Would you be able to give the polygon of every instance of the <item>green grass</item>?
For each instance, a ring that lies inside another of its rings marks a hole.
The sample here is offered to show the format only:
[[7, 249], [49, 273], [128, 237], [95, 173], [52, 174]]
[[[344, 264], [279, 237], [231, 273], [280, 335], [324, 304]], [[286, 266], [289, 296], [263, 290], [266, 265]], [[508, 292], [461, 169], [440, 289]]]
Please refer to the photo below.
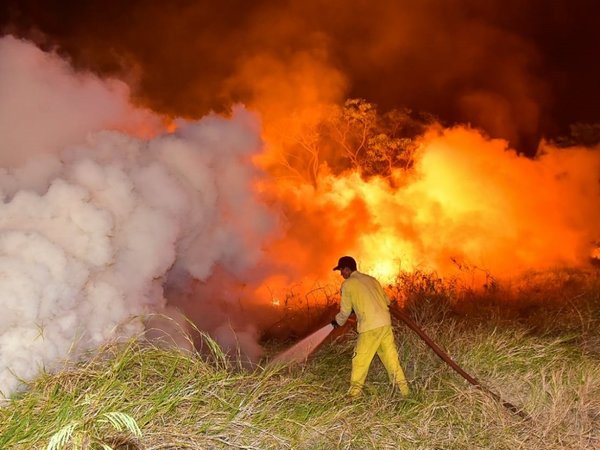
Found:
[[484, 392], [469, 385], [438, 358], [414, 333], [398, 322], [395, 329], [403, 364], [414, 393], [405, 400], [389, 388], [385, 371], [378, 359], [373, 362], [362, 399], [353, 402], [346, 396], [355, 332], [351, 330], [320, 347], [305, 365], [285, 367], [262, 366], [250, 371], [228, 361], [218, 348], [201, 355], [156, 348], [133, 341], [126, 345], [110, 345], [88, 359], [55, 374], [44, 374], [0, 409], [0, 449], [46, 449], [52, 437], [69, 435], [65, 448], [164, 449], [256, 448], [261, 449], [600, 449], [600, 355], [598, 333], [600, 322], [594, 288], [572, 305], [577, 311], [564, 311], [565, 323], [553, 323], [547, 317], [561, 317], [548, 303], [532, 312], [539, 318], [522, 317], [518, 320], [498, 312], [497, 303], [483, 299], [477, 314], [457, 313], [451, 308], [453, 299], [436, 290], [438, 296], [411, 300], [405, 310], [468, 372], [502, 398], [524, 409], [532, 420], [525, 420], [509, 411]]

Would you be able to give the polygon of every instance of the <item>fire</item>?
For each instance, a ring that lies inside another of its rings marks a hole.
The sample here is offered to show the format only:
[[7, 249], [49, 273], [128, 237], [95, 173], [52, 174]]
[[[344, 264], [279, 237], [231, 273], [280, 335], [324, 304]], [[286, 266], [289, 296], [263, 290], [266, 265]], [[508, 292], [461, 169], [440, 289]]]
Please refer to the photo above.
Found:
[[324, 276], [340, 255], [351, 254], [359, 261], [359, 269], [373, 274], [385, 282], [392, 282], [399, 271], [427, 270], [446, 275], [477, 270], [499, 277], [513, 276], [525, 270], [580, 265], [589, 259], [591, 244], [599, 232], [596, 203], [600, 190], [596, 179], [600, 169], [600, 159], [597, 151], [581, 149], [556, 149], [546, 145], [535, 159], [518, 155], [504, 140], [489, 140], [478, 131], [463, 127], [445, 130], [433, 129], [420, 140], [413, 171], [395, 169], [389, 177], [363, 177], [356, 169], [336, 174], [324, 165], [320, 170], [317, 185], [296, 178], [278, 179], [276, 183], [261, 185], [261, 194], [282, 206], [289, 220], [286, 235], [269, 247], [269, 257], [284, 263], [293, 259], [295, 269], [303, 276]]
[[[600, 236], [598, 207], [600, 160], [597, 150], [581, 148], [558, 149], [542, 142], [536, 157], [525, 157], [509, 146], [507, 139], [490, 139], [481, 131], [465, 125], [446, 129], [434, 122], [420, 122], [402, 110], [385, 115], [367, 101], [344, 102], [349, 79], [331, 62], [326, 52], [297, 53], [275, 60], [263, 55], [245, 58], [236, 76], [228, 81], [243, 85], [252, 95], [247, 104], [260, 115], [265, 150], [253, 160], [268, 175], [257, 185], [258, 196], [281, 212], [282, 224], [279, 235], [264, 246], [265, 258], [284, 281], [276, 285], [281, 288], [301, 283], [309, 290], [320, 281], [337, 286], [340, 280], [330, 270], [341, 255], [352, 255], [359, 261], [359, 269], [373, 274], [385, 282], [392, 282], [399, 271], [428, 271], [472, 279], [474, 272], [509, 278], [524, 271], [585, 264], [590, 260], [591, 244]], [[503, 128], [515, 128], [507, 120]], [[420, 129], [407, 135], [409, 129]]]
[[367, 272], [378, 279], [383, 283], [387, 284], [391, 284], [402, 269], [399, 264], [395, 264], [393, 260], [387, 259], [382, 260], [374, 263], [371, 269], [366, 268], [366, 272]]

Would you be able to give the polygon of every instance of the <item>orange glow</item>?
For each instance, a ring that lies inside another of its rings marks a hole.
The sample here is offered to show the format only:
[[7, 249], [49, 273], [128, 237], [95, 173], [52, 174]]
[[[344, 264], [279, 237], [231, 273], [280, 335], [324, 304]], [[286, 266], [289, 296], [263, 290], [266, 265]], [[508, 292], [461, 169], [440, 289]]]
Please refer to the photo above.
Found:
[[167, 132], [170, 133], [174, 133], [178, 128], [176, 121], [170, 119], [166, 121], [165, 126]]
[[268, 257], [292, 268], [299, 279], [326, 279], [336, 283], [342, 280], [331, 275], [331, 269], [339, 256], [346, 254], [355, 256], [361, 270], [374, 275], [384, 282], [392, 282], [399, 271], [434, 271], [441, 275], [464, 275], [472, 278], [474, 271], [500, 277], [514, 276], [526, 270], [540, 270], [563, 266], [577, 266], [588, 262], [594, 247], [590, 244], [600, 235], [597, 201], [600, 190], [597, 179], [600, 168], [600, 158], [597, 151], [586, 149], [556, 149], [546, 145], [536, 159], [525, 158], [509, 148], [504, 140], [489, 140], [475, 130], [459, 127], [445, 130], [433, 129], [420, 142], [414, 172], [394, 171], [390, 180], [375, 177], [365, 181], [355, 170], [335, 175], [324, 166], [320, 168], [317, 185], [297, 178], [280, 178], [261, 184], [259, 191], [268, 201], [282, 206], [288, 220], [285, 235], [268, 248]]
[[[256, 184], [257, 195], [278, 213], [281, 220], [277, 235], [261, 247], [265, 267], [258, 281], [247, 291], [253, 302], [276, 308], [307, 307], [311, 300], [309, 293], [316, 292], [330, 297], [337, 293], [342, 279], [331, 270], [340, 255], [352, 255], [358, 260], [359, 270], [372, 274], [385, 283], [393, 283], [399, 272], [425, 271], [470, 280], [472, 287], [482, 286], [481, 277], [514, 277], [525, 271], [580, 266], [589, 262], [593, 243], [600, 238], [599, 186], [600, 158], [598, 150], [581, 148], [557, 149], [543, 143], [536, 158], [521, 157], [505, 140], [487, 138], [478, 130], [464, 125], [444, 130], [439, 124], [432, 124], [425, 135], [414, 142], [413, 166], [391, 170], [386, 177], [364, 177], [354, 165], [341, 162], [353, 150], [321, 138], [322, 127], [344, 102], [348, 80], [328, 59], [327, 48], [324, 41], [323, 46], [308, 52], [292, 53], [282, 58], [265, 53], [251, 53], [240, 60], [238, 69], [227, 81], [225, 91], [239, 89], [247, 94], [246, 107], [259, 115], [265, 149], [251, 161], [266, 174]], [[343, 124], [331, 132], [342, 142], [347, 131]], [[502, 128], [512, 128], [509, 119], [503, 120]], [[366, 153], [371, 145], [367, 141], [361, 152]]]

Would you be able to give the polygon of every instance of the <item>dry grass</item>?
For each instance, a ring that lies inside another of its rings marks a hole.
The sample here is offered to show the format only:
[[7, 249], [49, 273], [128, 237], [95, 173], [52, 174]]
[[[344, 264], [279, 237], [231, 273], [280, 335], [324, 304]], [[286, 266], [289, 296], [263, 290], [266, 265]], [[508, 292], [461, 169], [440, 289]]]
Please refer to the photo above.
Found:
[[[600, 320], [597, 284], [573, 287], [584, 293], [568, 308], [561, 304], [530, 307], [529, 312], [539, 317], [501, 310], [495, 292], [482, 299], [479, 310], [456, 312], [456, 295], [438, 285], [433, 290], [408, 293], [407, 312], [466, 370], [506, 400], [525, 409], [532, 420], [517, 417], [485, 393], [469, 385], [433, 354], [418, 337], [401, 324], [395, 324], [401, 357], [414, 392], [407, 400], [390, 390], [384, 369], [378, 360], [373, 363], [363, 398], [352, 403], [346, 396], [355, 333], [351, 331], [323, 345], [305, 365], [292, 367], [259, 367], [249, 371], [230, 362], [215, 346], [211, 353], [200, 355], [156, 348], [133, 342], [126, 346], [108, 346], [91, 358], [54, 375], [44, 375], [0, 410], [0, 449], [46, 449], [51, 437], [70, 425], [74, 431], [64, 448], [151, 449], [336, 449], [600, 449], [600, 355], [596, 350]], [[106, 417], [106, 413], [121, 413], [133, 419], [142, 432], [138, 438], [126, 426], [119, 431]], [[560, 293], [548, 291], [548, 296], [562, 297]]]

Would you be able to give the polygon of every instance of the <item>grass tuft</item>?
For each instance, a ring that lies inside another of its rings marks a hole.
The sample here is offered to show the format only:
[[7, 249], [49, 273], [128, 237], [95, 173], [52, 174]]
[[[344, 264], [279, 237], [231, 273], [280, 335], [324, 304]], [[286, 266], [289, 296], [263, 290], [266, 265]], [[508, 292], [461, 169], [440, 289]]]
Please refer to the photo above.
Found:
[[[506, 301], [519, 304], [518, 312], [498, 302], [499, 289], [482, 294], [477, 305], [463, 292], [445, 288], [441, 282], [428, 283], [421, 278], [409, 286], [421, 302], [404, 292], [405, 311], [469, 373], [508, 402], [524, 409], [532, 420], [523, 420], [482, 391], [471, 386], [442, 362], [415, 334], [399, 322], [394, 325], [403, 364], [413, 392], [406, 400], [390, 388], [385, 371], [378, 359], [373, 362], [362, 399], [351, 401], [346, 394], [356, 333], [352, 330], [323, 344], [303, 366], [268, 366], [243, 369], [227, 358], [210, 338], [200, 354], [155, 347], [136, 341], [110, 345], [55, 374], [43, 374], [0, 409], [0, 448], [5, 449], [170, 449], [369, 449], [531, 449], [600, 448], [600, 354], [597, 350], [600, 303], [596, 285], [573, 285], [566, 276], [550, 287], [566, 289], [563, 293], [548, 291], [543, 305], [531, 301], [525, 309], [516, 296]], [[574, 292], [584, 293], [575, 299]]]

